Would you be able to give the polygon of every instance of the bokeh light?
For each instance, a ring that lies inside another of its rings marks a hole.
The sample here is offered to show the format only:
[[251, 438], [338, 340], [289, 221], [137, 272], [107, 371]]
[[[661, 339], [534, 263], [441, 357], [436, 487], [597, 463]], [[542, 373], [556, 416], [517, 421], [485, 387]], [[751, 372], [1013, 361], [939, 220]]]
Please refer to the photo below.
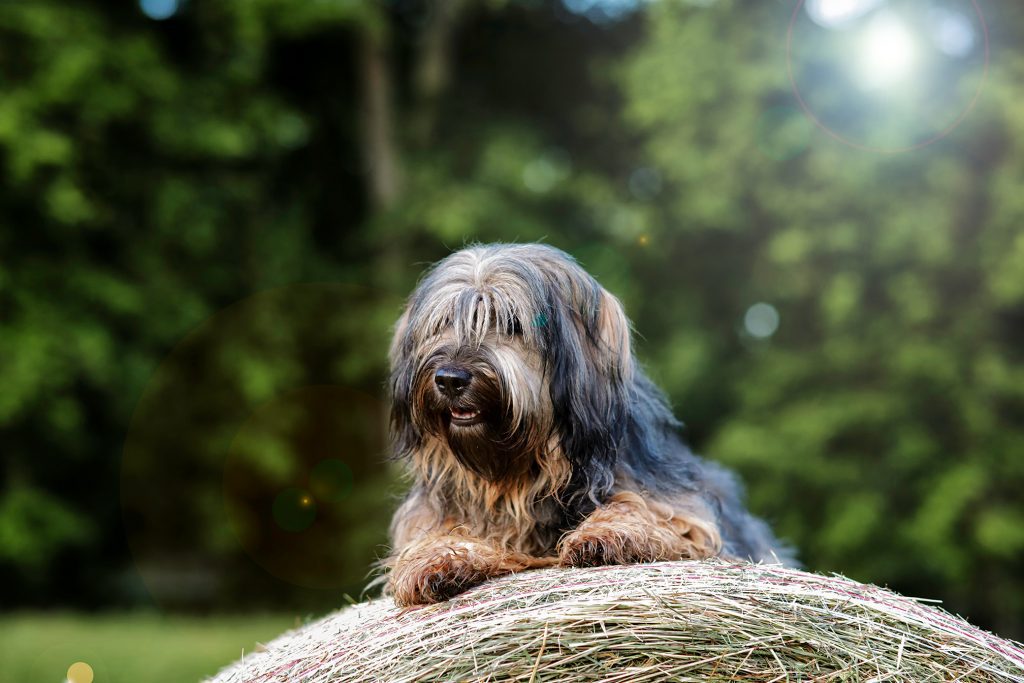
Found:
[[79, 661], [72, 664], [67, 671], [67, 683], [93, 683], [94, 677], [94, 672], [91, 666], [87, 663]]
[[767, 303], [759, 302], [749, 307], [744, 316], [743, 325], [747, 334], [757, 339], [766, 339], [772, 336], [777, 332], [780, 322], [780, 315], [775, 307]]
[[975, 48], [977, 33], [969, 17], [960, 12], [953, 11], [943, 8], [933, 8], [930, 13], [930, 30], [931, 38], [937, 48], [943, 53], [950, 56], [960, 58], [966, 57]]
[[662, 178], [660, 173], [657, 169], [650, 167], [641, 167], [634, 170], [630, 175], [628, 183], [629, 190], [633, 197], [641, 201], [649, 201], [653, 199], [661, 192], [662, 186]]
[[553, 149], [548, 151], [543, 155], [527, 163], [523, 169], [522, 174], [523, 183], [530, 191], [540, 194], [548, 193], [571, 174], [571, 160], [567, 153], [559, 149]]
[[143, 13], [148, 17], [155, 20], [165, 20], [170, 18], [178, 12], [181, 6], [181, 0], [139, 0], [139, 6]]
[[569, 11], [574, 14], [585, 16], [594, 21], [613, 21], [621, 19], [636, 11], [651, 0], [562, 0], [563, 6]]
[[806, 6], [807, 13], [815, 23], [827, 28], [840, 28], [844, 27], [873, 9], [880, 4], [880, 0], [808, 0]]

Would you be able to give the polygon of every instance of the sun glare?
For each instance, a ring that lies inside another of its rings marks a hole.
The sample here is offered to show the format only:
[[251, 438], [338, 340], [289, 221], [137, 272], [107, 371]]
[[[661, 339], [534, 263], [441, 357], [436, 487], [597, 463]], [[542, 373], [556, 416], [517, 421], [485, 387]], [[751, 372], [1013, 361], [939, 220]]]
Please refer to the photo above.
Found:
[[902, 83], [913, 73], [918, 57], [918, 50], [915, 37], [899, 19], [893, 16], [885, 15], [873, 20], [863, 35], [858, 63], [860, 78], [863, 86], [869, 89], [885, 88]]

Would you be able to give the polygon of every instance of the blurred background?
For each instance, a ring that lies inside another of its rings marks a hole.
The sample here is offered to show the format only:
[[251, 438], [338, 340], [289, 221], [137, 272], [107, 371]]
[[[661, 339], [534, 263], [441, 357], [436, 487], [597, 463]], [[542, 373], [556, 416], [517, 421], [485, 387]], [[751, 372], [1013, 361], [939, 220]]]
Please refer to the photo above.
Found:
[[638, 330], [636, 351], [655, 381], [666, 389], [695, 449], [736, 469], [748, 485], [750, 506], [797, 548], [804, 565], [931, 599], [1004, 637], [1024, 638], [1024, 51], [1024, 4], [988, 0], [281, 0], [37, 0], [0, 4], [0, 446], [0, 681], [76, 681], [124, 681], [196, 681], [286, 628], [360, 598], [404, 482], [386, 459], [384, 384], [389, 328], [424, 267], [470, 241], [542, 240], [570, 252], [624, 303]]

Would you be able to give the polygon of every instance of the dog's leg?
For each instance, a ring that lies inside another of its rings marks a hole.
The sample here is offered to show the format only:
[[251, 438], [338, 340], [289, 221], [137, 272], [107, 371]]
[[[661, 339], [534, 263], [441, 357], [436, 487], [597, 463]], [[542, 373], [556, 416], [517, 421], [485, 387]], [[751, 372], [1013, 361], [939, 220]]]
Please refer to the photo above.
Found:
[[567, 566], [589, 566], [685, 559], [701, 559], [717, 555], [721, 550], [721, 538], [717, 526], [701, 501], [695, 495], [671, 503], [647, 500], [633, 492], [619, 492], [591, 514], [575, 529], [563, 536], [558, 545], [560, 564]]
[[416, 496], [411, 496], [396, 514], [392, 529], [394, 551], [383, 564], [390, 570], [385, 591], [392, 595], [397, 604], [403, 606], [432, 603], [446, 600], [491, 578], [531, 568], [557, 565], [557, 558], [540, 558], [503, 548], [494, 543], [474, 536], [471, 530], [453, 518], [441, 519], [430, 511]]
[[552, 566], [558, 562], [555, 558], [539, 558], [499, 548], [489, 542], [460, 533], [455, 529], [452, 533], [435, 535], [424, 538], [403, 549], [394, 558], [388, 585], [396, 603], [401, 606], [432, 603], [446, 600], [489, 579], [531, 568]]

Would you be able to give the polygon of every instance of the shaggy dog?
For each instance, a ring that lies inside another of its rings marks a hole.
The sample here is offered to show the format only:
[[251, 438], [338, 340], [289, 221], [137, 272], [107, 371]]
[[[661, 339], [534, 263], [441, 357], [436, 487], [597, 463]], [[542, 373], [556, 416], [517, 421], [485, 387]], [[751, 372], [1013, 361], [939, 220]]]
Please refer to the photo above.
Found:
[[392, 521], [387, 590], [401, 606], [442, 601], [492, 577], [535, 567], [616, 564], [724, 556], [758, 561], [788, 559], [764, 522], [744, 511], [738, 485], [727, 471], [692, 454], [678, 435], [679, 425], [662, 394], [633, 359], [630, 325], [620, 303], [564, 252], [539, 244], [474, 246], [450, 255], [428, 272], [410, 298], [396, 326], [390, 353], [391, 422], [395, 456], [408, 462], [415, 483]]

